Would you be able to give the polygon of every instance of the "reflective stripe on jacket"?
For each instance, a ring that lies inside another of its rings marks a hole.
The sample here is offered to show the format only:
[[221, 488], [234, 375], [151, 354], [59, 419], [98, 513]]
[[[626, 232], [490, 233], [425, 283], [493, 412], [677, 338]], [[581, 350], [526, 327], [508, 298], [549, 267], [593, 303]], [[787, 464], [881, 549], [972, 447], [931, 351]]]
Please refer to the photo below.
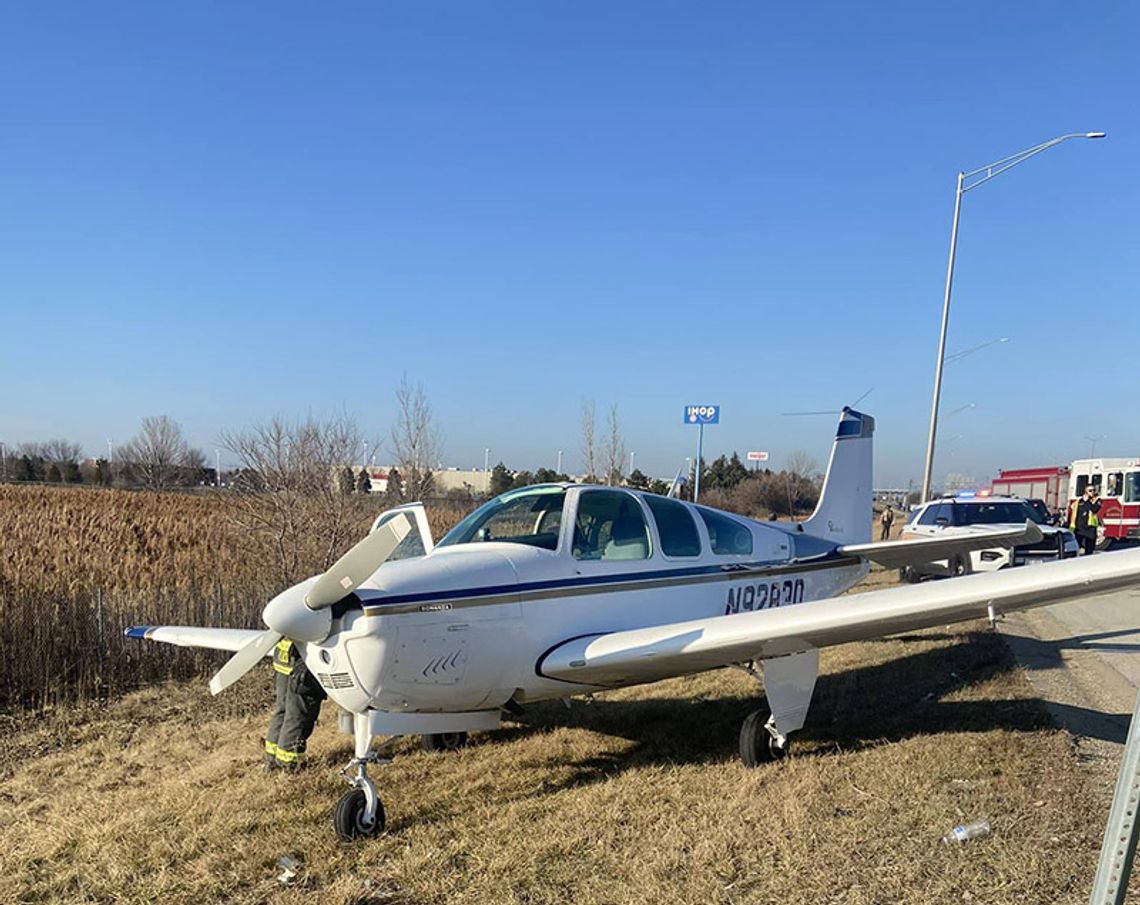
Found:
[[293, 666], [291, 660], [291, 656], [293, 648], [293, 642], [288, 639], [283, 639], [276, 644], [273, 660], [273, 667], [276, 672], [285, 675], [291, 675], [293, 671]]

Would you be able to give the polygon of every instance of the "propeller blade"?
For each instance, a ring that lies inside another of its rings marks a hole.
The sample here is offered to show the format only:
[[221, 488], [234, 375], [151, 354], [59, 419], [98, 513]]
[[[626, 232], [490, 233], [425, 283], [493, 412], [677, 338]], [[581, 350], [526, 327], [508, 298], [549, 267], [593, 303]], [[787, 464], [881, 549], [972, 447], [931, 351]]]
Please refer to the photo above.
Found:
[[316, 610], [330, 606], [351, 593], [383, 564], [411, 530], [411, 524], [406, 515], [400, 514], [371, 533], [353, 547], [326, 571], [309, 590], [305, 603], [311, 609]]
[[284, 635], [274, 630], [267, 630], [254, 638], [233, 655], [210, 680], [209, 687], [212, 694], [216, 695], [234, 683], [260, 662], [265, 655], [272, 649]]

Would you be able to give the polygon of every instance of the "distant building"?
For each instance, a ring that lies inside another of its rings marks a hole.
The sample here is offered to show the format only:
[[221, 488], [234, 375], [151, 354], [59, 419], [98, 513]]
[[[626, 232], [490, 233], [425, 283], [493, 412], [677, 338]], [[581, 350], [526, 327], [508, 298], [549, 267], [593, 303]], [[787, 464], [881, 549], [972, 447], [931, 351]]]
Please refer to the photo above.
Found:
[[[481, 469], [465, 470], [454, 468], [432, 471], [433, 485], [432, 495], [443, 495], [452, 491], [464, 491], [473, 495], [488, 495], [490, 488], [490, 473]], [[362, 469], [368, 474], [371, 493], [386, 493], [388, 489], [389, 475], [392, 470], [400, 471], [397, 466], [389, 465], [352, 466], [354, 474], [359, 474]]]

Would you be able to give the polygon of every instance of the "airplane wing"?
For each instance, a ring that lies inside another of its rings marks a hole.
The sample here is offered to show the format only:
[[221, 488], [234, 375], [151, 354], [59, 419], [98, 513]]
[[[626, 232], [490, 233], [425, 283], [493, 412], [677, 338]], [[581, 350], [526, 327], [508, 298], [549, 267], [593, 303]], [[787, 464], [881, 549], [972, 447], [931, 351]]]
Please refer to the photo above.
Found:
[[846, 545], [840, 546], [837, 551], [841, 554], [856, 555], [890, 568], [921, 564], [943, 559], [959, 554], [998, 547], [1009, 548], [1019, 545], [1036, 543], [1042, 540], [1043, 535], [1039, 527], [1027, 519], [1024, 528], [996, 530], [979, 529], [976, 533], [958, 534], [947, 536], [910, 538], [902, 540]]
[[697, 672], [739, 662], [777, 657], [817, 648], [868, 639], [986, 616], [991, 605], [998, 612], [1036, 607], [1140, 584], [1140, 549], [957, 578], [953, 580], [844, 596], [789, 606], [567, 640], [546, 653], [535, 668], [540, 675], [577, 684], [616, 687]]
[[133, 626], [124, 630], [126, 637], [164, 642], [186, 647], [198, 647], [235, 652], [263, 633], [262, 631], [225, 628], [213, 628], [186, 626]]

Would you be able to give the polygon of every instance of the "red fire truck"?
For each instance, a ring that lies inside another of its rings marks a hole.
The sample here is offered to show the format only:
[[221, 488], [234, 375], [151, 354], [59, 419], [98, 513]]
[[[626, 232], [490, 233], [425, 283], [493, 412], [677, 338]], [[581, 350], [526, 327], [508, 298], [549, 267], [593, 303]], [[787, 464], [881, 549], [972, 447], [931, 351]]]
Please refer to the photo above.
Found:
[[1078, 460], [1072, 463], [1069, 477], [1068, 496], [1070, 501], [1079, 498], [1090, 483], [1097, 488], [1102, 504], [1099, 514], [1098, 546], [1106, 546], [1115, 540], [1140, 540], [1140, 458], [1103, 458]]
[[1065, 512], [1069, 498], [1070, 470], [1069, 466], [1050, 466], [1046, 467], [1000, 470], [998, 477], [994, 478], [991, 486], [993, 494], [1011, 496], [1026, 499], [1039, 499], [1044, 501], [1050, 513]]

